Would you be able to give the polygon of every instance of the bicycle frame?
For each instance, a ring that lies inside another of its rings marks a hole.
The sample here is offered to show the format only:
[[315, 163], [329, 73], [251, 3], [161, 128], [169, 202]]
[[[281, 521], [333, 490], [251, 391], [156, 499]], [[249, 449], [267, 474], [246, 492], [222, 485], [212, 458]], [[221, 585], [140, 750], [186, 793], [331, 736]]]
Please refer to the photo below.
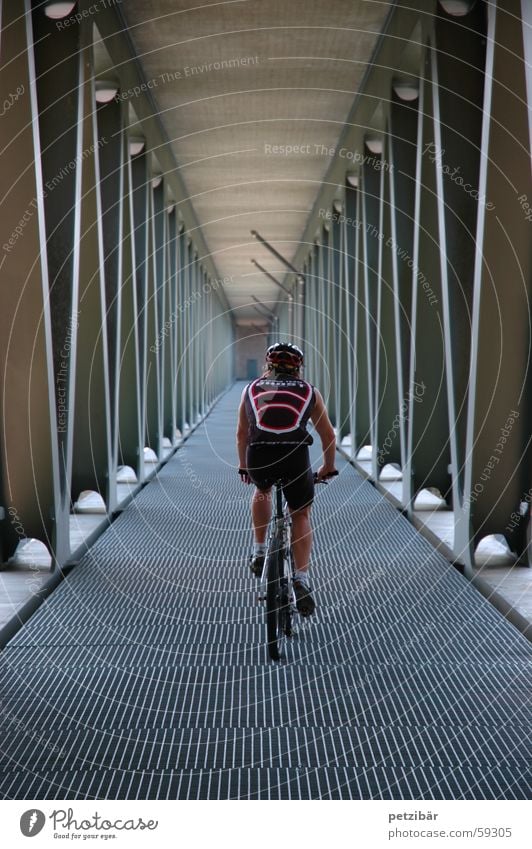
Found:
[[[275, 483], [275, 511], [270, 524], [267, 549], [270, 549], [273, 539], [282, 534], [283, 542], [283, 552], [289, 552], [291, 570], [293, 573], [293, 565], [291, 551], [291, 520], [288, 507], [283, 502], [282, 483]], [[267, 577], [267, 559], [266, 557], [261, 578], [261, 582], [265, 581]]]
[[[271, 659], [277, 661], [282, 657], [278, 647], [285, 639], [293, 637], [292, 620], [297, 612], [297, 608], [293, 586], [293, 581], [295, 565], [291, 545], [291, 518], [289, 508], [283, 504], [282, 480], [275, 481], [275, 511], [271, 519], [267, 550], [261, 580], [262, 587], [266, 587], [265, 594], [259, 595], [259, 599], [266, 601], [266, 624], [268, 652]], [[315, 482], [326, 483], [326, 480], [318, 481], [315, 475]]]
[[266, 620], [269, 656], [273, 660], [280, 660], [279, 646], [287, 638], [293, 637], [292, 616], [296, 612], [295, 599], [292, 587], [293, 567], [293, 559], [291, 549], [291, 521], [288, 508], [283, 505], [282, 482], [277, 482], [275, 493], [275, 512], [271, 519], [267, 551], [261, 580], [267, 591], [263, 597], [266, 602]]

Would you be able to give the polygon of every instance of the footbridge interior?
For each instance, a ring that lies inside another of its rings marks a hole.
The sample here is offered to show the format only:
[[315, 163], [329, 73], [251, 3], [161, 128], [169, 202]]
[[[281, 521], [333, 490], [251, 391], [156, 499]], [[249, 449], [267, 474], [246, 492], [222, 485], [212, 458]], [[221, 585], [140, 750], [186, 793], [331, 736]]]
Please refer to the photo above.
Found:
[[[223, 2], [0, 0], [1, 173], [0, 258], [0, 676], [1, 698], [0, 794], [2, 798], [227, 799], [530, 799], [531, 513], [532, 171], [532, 4], [526, 0], [411, 0], [407, 2], [239, 0]], [[263, 613], [247, 563], [251, 542], [248, 489], [237, 478], [236, 412], [242, 387], [260, 373], [266, 347], [274, 341], [294, 341], [305, 351], [305, 377], [321, 389], [335, 429], [339, 478], [318, 493], [313, 511], [316, 542], [311, 565], [318, 609], [311, 621], [301, 622], [281, 664], [267, 661]]]

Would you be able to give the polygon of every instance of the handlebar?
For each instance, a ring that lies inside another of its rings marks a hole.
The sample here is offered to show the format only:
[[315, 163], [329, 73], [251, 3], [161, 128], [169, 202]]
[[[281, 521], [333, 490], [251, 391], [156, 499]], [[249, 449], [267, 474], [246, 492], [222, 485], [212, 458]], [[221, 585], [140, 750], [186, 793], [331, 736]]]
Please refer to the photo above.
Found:
[[328, 484], [329, 480], [339, 474], [338, 470], [335, 470], [329, 474], [324, 478], [318, 478], [318, 474], [316, 471], [314, 474], [314, 483], [317, 484]]
[[[318, 473], [314, 471], [313, 479], [315, 484], [327, 484], [331, 478], [335, 477], [339, 474], [338, 470], [334, 470], [334, 471], [330, 473], [324, 478], [318, 479]], [[238, 468], [238, 473], [243, 481], [247, 483], [251, 483], [247, 470], [242, 468]], [[278, 479], [280, 480], [274, 482], [274, 486], [283, 486], [285, 482], [283, 479]]]

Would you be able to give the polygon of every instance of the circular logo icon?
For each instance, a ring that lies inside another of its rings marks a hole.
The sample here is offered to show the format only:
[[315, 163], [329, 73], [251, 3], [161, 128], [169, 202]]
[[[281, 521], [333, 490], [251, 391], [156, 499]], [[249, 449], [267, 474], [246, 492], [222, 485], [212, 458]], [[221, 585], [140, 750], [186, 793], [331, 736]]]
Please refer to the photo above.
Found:
[[45, 813], [37, 809], [30, 809], [23, 813], [20, 819], [20, 828], [23, 835], [27, 837], [33, 837], [40, 833], [44, 826], [46, 821]]

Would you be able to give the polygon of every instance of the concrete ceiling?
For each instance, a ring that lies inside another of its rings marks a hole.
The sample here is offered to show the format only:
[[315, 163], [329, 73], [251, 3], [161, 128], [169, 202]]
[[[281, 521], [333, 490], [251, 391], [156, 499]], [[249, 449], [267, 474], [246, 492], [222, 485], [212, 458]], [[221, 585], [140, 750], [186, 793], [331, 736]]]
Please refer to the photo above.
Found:
[[[272, 309], [281, 291], [251, 264], [252, 257], [281, 279], [285, 269], [249, 233], [254, 228], [289, 260], [294, 256], [321, 184], [331, 164], [338, 139], [364, 75], [372, 51], [392, 3], [373, 0], [232, 0], [214, 3], [197, 0], [193, 8], [183, 0], [130, 0], [121, 7], [135, 48], [219, 275], [231, 279], [224, 289], [237, 320], [261, 320], [253, 307], [252, 294]], [[135, 95], [130, 95], [130, 105], [135, 108]]]

